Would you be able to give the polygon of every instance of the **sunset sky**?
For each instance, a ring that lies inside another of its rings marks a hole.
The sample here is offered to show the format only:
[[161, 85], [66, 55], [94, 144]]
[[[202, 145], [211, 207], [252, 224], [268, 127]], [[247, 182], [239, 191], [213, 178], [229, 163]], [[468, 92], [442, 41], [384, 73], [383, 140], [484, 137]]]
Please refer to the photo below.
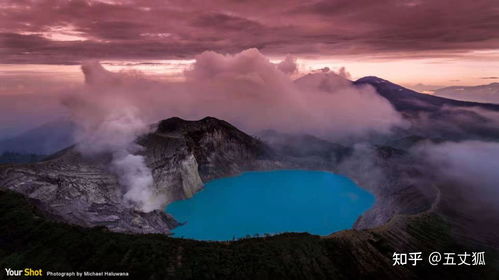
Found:
[[81, 83], [83, 77], [78, 65], [84, 60], [100, 60], [108, 70], [135, 69], [166, 79], [176, 79], [194, 61], [194, 57], [207, 50], [231, 54], [255, 47], [273, 61], [280, 61], [288, 55], [296, 56], [300, 72], [304, 73], [325, 67], [335, 70], [345, 66], [354, 79], [369, 75], [375, 75], [422, 91], [442, 86], [486, 84], [499, 81], [499, 2], [495, 0], [341, 0], [319, 1], [277, 0], [226, 0], [204, 1], [176, 0], [1, 0], [0, 5], [0, 94], [33, 92], [43, 82], [47, 90], [56, 89], [64, 84]]

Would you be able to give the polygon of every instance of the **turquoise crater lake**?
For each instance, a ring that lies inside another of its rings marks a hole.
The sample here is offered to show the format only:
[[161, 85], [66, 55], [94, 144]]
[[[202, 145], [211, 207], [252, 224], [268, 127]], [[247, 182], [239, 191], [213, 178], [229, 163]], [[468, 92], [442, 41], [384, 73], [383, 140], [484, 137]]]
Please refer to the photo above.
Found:
[[346, 229], [350, 229], [361, 214], [372, 206], [375, 200], [374, 196], [365, 190], [357, 186], [353, 181], [346, 177], [322, 171], [288, 170], [245, 172], [238, 176], [218, 179], [208, 182], [203, 190], [195, 194], [192, 198], [175, 202], [167, 206], [166, 211], [183, 224], [173, 230], [174, 237], [180, 237], [201, 240], [213, 240], [217, 241], [230, 240], [256, 234], [273, 234], [285, 232], [306, 232], [314, 234], [323, 235]]

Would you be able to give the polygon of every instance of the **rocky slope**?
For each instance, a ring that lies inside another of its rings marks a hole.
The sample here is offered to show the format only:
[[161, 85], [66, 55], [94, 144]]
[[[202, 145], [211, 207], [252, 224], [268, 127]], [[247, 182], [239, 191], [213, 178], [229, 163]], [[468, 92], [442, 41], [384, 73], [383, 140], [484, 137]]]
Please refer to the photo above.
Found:
[[[109, 169], [110, 155], [104, 155], [88, 158], [78, 153], [73, 146], [53, 155], [43, 162], [21, 165], [0, 165], [0, 186], [23, 194], [31, 198], [41, 210], [54, 219], [83, 226], [104, 226], [113, 231], [144, 233], [166, 233], [177, 224], [173, 218], [159, 210], [148, 213], [137, 211], [122, 199], [123, 193], [117, 179]], [[147, 165], [152, 171], [155, 187], [160, 193], [165, 194], [169, 202], [190, 197], [202, 187], [204, 182], [213, 178], [229, 176], [245, 170], [258, 168], [259, 162], [268, 152], [264, 144], [240, 131], [226, 122], [211, 118], [206, 118], [199, 121], [186, 121], [176, 117], [159, 122], [155, 131], [142, 137], [138, 142], [144, 147], [143, 153]]]
[[[163, 144], [179, 137], [184, 140], [183, 144], [195, 158], [199, 166], [199, 174], [202, 180], [205, 181], [215, 178], [234, 175], [245, 170], [249, 170], [258, 168], [264, 163], [259, 160], [268, 160], [271, 156], [271, 150], [258, 140], [244, 133], [227, 122], [210, 117], [207, 117], [199, 121], [186, 121], [179, 118], [171, 118], [160, 122], [155, 133], [146, 137], [145, 141], [149, 140], [153, 137], [161, 137], [168, 140], [163, 142]], [[145, 146], [148, 150], [156, 145], [150, 145], [143, 140], [139, 142]]]

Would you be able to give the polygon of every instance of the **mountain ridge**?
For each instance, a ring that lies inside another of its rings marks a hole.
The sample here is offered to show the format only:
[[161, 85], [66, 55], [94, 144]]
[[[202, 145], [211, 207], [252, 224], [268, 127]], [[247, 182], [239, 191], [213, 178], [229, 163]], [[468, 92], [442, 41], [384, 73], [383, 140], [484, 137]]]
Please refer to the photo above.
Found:
[[391, 82], [375, 76], [366, 76], [353, 82], [354, 85], [359, 86], [368, 84], [374, 87], [378, 93], [380, 95], [390, 101], [397, 111], [408, 112], [416, 112], [420, 111], [427, 112], [436, 112], [444, 106], [454, 106], [466, 108], [477, 107], [494, 111], [499, 111], [499, 105], [497, 104], [463, 101], [451, 99], [443, 97], [420, 93], [406, 88]]

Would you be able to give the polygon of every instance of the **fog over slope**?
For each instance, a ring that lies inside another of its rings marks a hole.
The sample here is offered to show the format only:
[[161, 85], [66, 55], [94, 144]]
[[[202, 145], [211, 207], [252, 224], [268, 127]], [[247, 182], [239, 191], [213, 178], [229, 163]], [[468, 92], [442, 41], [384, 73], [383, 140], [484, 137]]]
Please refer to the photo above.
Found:
[[494, 206], [498, 211], [499, 205], [497, 198], [499, 195], [499, 172], [499, 142], [474, 141], [450, 142], [436, 143], [423, 143], [414, 148], [413, 152], [417, 153], [426, 160], [431, 167], [440, 172], [440, 180], [444, 180], [449, 181], [457, 187], [463, 185], [470, 187], [466, 190], [460, 190], [470, 194], [469, 200], [480, 205]]

